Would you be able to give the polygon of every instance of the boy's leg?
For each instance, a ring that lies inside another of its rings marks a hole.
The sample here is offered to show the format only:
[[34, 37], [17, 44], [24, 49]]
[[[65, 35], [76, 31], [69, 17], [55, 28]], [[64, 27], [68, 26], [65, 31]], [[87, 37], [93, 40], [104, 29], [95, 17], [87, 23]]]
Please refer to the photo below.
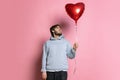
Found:
[[47, 79], [45, 80], [55, 80], [55, 72], [47, 72]]
[[55, 72], [55, 80], [61, 80], [61, 76], [60, 71], [59, 72]]
[[60, 72], [55, 72], [55, 80], [67, 80], [67, 71], [58, 71]]
[[47, 72], [47, 80], [67, 80], [67, 71], [60, 71], [58, 72]]
[[61, 80], [67, 80], [67, 71], [61, 71]]

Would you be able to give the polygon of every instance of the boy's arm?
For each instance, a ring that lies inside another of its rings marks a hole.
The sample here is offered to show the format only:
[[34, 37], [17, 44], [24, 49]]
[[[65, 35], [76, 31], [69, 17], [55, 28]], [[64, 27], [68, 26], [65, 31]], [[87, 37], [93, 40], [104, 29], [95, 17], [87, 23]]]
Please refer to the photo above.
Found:
[[47, 50], [46, 44], [43, 45], [43, 49], [42, 62], [42, 67], [41, 72], [46, 72], [46, 63], [47, 53], [46, 49]]
[[67, 48], [67, 54], [68, 58], [73, 59], [75, 57], [76, 51], [71, 45], [68, 41]]

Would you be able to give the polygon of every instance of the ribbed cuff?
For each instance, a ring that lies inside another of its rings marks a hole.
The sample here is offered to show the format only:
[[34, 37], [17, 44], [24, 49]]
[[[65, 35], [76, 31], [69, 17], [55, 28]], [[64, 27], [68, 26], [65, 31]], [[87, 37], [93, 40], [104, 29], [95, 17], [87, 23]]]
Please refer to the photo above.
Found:
[[46, 69], [41, 69], [41, 72], [46, 72]]

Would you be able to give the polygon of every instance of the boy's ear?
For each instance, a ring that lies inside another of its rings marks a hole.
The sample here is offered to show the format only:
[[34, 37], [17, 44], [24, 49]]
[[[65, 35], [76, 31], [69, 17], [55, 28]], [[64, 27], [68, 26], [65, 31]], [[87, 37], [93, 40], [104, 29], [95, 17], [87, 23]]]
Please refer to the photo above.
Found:
[[54, 32], [54, 30], [51, 31]]

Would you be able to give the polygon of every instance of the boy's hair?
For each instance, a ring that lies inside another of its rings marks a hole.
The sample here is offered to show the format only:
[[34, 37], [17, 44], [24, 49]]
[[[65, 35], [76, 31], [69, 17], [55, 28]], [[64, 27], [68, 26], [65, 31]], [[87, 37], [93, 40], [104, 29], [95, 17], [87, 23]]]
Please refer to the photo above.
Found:
[[51, 36], [54, 37], [52, 30], [53, 31], [57, 26], [61, 26], [58, 24], [56, 24], [52, 26], [51, 25], [50, 30]]

